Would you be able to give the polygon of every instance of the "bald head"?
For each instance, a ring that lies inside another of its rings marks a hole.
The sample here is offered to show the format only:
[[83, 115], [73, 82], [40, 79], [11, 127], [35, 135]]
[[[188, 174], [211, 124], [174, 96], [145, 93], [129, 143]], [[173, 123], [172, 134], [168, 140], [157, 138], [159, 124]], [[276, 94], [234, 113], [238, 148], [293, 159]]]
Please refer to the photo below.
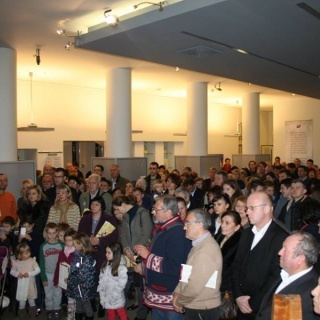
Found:
[[264, 192], [257, 192], [259, 193], [254, 193], [250, 195], [247, 201], [247, 215], [249, 219], [250, 223], [256, 227], [258, 231], [264, 227], [268, 223], [272, 220], [273, 214], [273, 206], [271, 198]]

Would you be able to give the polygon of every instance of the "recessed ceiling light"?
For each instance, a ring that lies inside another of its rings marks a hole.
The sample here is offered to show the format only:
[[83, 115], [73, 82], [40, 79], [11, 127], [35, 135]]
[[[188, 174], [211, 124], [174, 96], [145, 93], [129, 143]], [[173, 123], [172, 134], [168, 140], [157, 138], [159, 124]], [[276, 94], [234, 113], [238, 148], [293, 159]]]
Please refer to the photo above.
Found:
[[290, 94], [293, 96], [295, 96], [295, 93]]
[[176, 66], [175, 71], [179, 71], [179, 67], [177, 67]]
[[234, 49], [240, 53], [247, 54], [249, 53], [244, 50], [240, 49]]

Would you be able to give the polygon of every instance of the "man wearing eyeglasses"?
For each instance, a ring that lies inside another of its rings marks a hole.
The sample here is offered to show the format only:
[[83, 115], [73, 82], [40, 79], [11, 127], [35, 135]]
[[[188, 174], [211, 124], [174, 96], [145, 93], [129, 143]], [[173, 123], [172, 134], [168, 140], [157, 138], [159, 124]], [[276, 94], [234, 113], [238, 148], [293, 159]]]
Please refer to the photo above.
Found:
[[264, 296], [268, 291], [273, 283], [280, 279], [280, 275], [279, 258], [278, 254], [284, 241], [288, 234], [284, 229], [273, 221], [273, 206], [271, 198], [264, 192], [258, 192], [250, 195], [247, 201], [247, 215], [250, 223], [253, 227], [244, 230], [240, 240], [238, 250], [234, 262], [233, 286], [235, 299], [239, 308], [238, 312], [237, 319], [254, 319], [261, 305]]
[[173, 292], [179, 282], [179, 278], [181, 265], [185, 263], [191, 247], [191, 241], [185, 238], [184, 226], [178, 215], [179, 210], [176, 198], [172, 196], [164, 195], [156, 198], [154, 206], [152, 209], [153, 220], [155, 224], [155, 228], [153, 232], [153, 238], [149, 248], [138, 244], [134, 248], [135, 252], [144, 259], [143, 264], [139, 264], [135, 266], [135, 271], [141, 273], [143, 272], [145, 277], [144, 303], [150, 308], [152, 308], [152, 320], [159, 320], [163, 319], [172, 320], [183, 320], [183, 315], [175, 311], [172, 304], [173, 300]]
[[[182, 270], [179, 283], [176, 288], [174, 294], [173, 305], [176, 312], [185, 313], [185, 320], [202, 319], [219, 319], [220, 293], [222, 266], [222, 256], [219, 246], [208, 230], [211, 224], [211, 219], [208, 213], [200, 209], [196, 209], [189, 212], [185, 222], [186, 238], [192, 240], [192, 249], [189, 254], [186, 264], [182, 266]], [[184, 276], [186, 272], [184, 268], [191, 269], [190, 275]]]

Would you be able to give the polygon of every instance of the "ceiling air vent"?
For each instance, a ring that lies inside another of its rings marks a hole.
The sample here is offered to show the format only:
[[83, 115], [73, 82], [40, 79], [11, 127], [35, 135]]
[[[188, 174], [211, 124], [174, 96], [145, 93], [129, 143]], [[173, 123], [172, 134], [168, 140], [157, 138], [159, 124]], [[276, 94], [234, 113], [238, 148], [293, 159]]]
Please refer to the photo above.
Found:
[[216, 54], [221, 54], [224, 52], [222, 51], [205, 46], [201, 46], [203, 45], [185, 49], [183, 49], [176, 52], [179, 53], [191, 56], [196, 58], [200, 58], [212, 56]]

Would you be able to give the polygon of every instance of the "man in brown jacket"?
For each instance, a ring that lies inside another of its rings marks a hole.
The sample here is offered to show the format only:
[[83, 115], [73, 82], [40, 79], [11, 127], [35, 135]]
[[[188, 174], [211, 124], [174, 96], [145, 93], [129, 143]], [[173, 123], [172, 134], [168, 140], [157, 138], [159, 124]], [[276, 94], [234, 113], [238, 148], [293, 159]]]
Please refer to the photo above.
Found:
[[185, 320], [200, 319], [219, 319], [220, 294], [220, 290], [222, 267], [222, 257], [220, 249], [217, 243], [208, 230], [211, 224], [211, 220], [208, 213], [200, 209], [196, 209], [189, 212], [185, 222], [186, 238], [192, 240], [193, 247], [189, 253], [186, 265], [182, 265], [181, 279], [174, 292], [173, 305], [176, 312], [185, 312]]

